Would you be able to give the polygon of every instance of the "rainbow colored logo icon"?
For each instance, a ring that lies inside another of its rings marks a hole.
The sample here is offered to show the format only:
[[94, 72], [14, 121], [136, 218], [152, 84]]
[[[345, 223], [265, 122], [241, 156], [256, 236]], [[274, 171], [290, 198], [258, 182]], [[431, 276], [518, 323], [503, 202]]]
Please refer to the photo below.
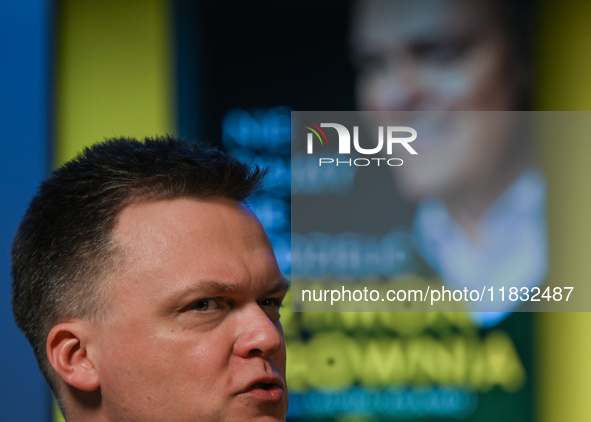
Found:
[[[307, 121], [303, 121], [304, 125], [303, 126], [308, 129], [312, 131], [320, 141], [322, 146], [324, 143], [322, 138], [323, 136], [324, 140], [327, 146], [328, 144], [327, 138], [323, 130], [317, 125], [313, 123]], [[322, 135], [322, 137], [319, 135], [318, 130]], [[313, 127], [309, 127], [312, 126], [314, 126]], [[311, 125], [309, 126], [306, 125]]]

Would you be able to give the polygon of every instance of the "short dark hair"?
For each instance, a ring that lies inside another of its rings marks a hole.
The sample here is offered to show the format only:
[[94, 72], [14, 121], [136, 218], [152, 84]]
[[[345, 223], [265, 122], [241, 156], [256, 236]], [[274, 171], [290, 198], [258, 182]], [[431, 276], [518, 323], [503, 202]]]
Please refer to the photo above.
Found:
[[119, 256], [111, 235], [121, 210], [130, 203], [181, 198], [204, 200], [226, 198], [242, 202], [260, 186], [267, 171], [243, 163], [223, 152], [183, 140], [166, 137], [140, 141], [132, 139], [113, 139], [86, 149], [76, 158], [55, 171], [49, 179], [43, 182], [31, 202], [19, 227], [12, 246], [12, 305], [15, 321], [30, 342], [41, 371], [57, 396], [57, 386], [46, 355], [47, 336], [52, 327], [69, 318], [99, 320], [105, 304], [99, 292], [100, 278], [117, 265]]

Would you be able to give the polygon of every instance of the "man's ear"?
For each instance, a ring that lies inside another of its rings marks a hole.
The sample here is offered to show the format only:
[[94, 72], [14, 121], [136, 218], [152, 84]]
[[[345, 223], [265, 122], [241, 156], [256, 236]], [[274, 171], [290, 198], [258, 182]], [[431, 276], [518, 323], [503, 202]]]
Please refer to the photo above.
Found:
[[89, 356], [88, 341], [91, 329], [86, 322], [80, 321], [74, 321], [74, 322], [62, 323], [53, 327], [48, 336], [46, 345], [46, 349], [49, 362], [53, 369], [67, 384], [80, 390], [89, 392], [97, 389], [100, 384], [97, 369], [92, 356]]

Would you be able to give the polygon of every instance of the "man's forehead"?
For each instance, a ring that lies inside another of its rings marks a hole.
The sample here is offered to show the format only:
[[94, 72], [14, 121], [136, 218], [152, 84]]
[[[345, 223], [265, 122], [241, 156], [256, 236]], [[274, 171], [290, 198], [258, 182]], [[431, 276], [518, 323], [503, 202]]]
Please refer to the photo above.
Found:
[[263, 232], [258, 221], [246, 206], [236, 201], [227, 199], [199, 200], [179, 198], [175, 199], [133, 203], [127, 206], [119, 213], [113, 233], [115, 239], [121, 242], [122, 246], [145, 247], [150, 246], [141, 242], [150, 242], [151, 246], [160, 247], [164, 251], [167, 247], [175, 244], [193, 242], [196, 235], [203, 244], [222, 244], [234, 235], [239, 234], [242, 238], [255, 237], [260, 237]]
[[118, 226], [128, 223], [132, 225], [143, 225], [144, 220], [165, 221], [182, 221], [188, 219], [195, 221], [211, 219], [212, 216], [222, 217], [232, 213], [246, 217], [254, 217], [245, 205], [237, 201], [226, 198], [204, 199], [180, 198], [144, 201], [135, 201], [125, 206], [119, 213], [117, 220]]
[[477, 30], [485, 22], [490, 19], [492, 8], [490, 0], [436, 0], [390, 0], [384, 1], [371, 0], [360, 2], [359, 13], [357, 20], [357, 39], [361, 46], [367, 43], [394, 41], [402, 43], [428, 41], [444, 35], [451, 37], [455, 35], [459, 36], [470, 30]]
[[133, 204], [125, 208], [121, 213], [113, 235], [125, 258], [125, 263], [119, 271], [121, 281], [136, 282], [143, 279], [143, 284], [167, 294], [173, 294], [200, 290], [205, 293], [213, 290], [231, 292], [252, 284], [258, 290], [264, 289], [267, 283], [274, 283], [283, 279], [277, 267], [270, 243], [259, 222], [245, 206], [235, 201], [228, 200], [198, 201], [187, 199], [172, 200]]

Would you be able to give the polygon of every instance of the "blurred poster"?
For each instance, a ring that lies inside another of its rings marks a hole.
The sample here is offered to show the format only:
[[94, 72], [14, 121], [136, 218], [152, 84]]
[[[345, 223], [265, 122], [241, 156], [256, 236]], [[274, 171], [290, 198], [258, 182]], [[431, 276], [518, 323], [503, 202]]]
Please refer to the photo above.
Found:
[[290, 420], [363, 421], [404, 420], [533, 421], [533, 367], [532, 314], [519, 312], [531, 304], [505, 297], [512, 287], [543, 295], [547, 270], [546, 181], [533, 160], [533, 116], [516, 111], [531, 109], [530, 34], [531, 11], [527, 2], [492, 1], [369, 0], [354, 2], [351, 27], [351, 55], [358, 69], [356, 88], [359, 113], [292, 113], [292, 310], [319, 312], [293, 312], [285, 320], [288, 349], [288, 380], [290, 387]]
[[[203, 134], [217, 140], [220, 119], [224, 147], [239, 157], [272, 167], [267, 184], [250, 205], [267, 229], [282, 270], [292, 275], [293, 289], [281, 313], [288, 351], [289, 421], [516, 421], [534, 421], [533, 313], [523, 312], [532, 302], [509, 299], [511, 286], [544, 295], [547, 269], [546, 183], [534, 160], [536, 118], [518, 111], [532, 109], [532, 8], [527, 0], [359, 0], [350, 2], [266, 3], [263, 14], [240, 2], [222, 6], [206, 2], [200, 3], [203, 40], [216, 40], [200, 51], [204, 77]], [[304, 113], [293, 110], [356, 110], [349, 115]], [[312, 311], [302, 312], [302, 291], [308, 289]], [[341, 135], [349, 134], [349, 153], [340, 151]], [[451, 292], [462, 292], [457, 302]]]
[[[530, 141], [538, 118], [531, 112], [296, 112], [292, 113], [292, 189], [291, 310], [284, 322], [287, 339], [292, 420], [337, 420], [354, 414], [362, 420], [414, 419], [435, 420], [447, 419], [524, 421], [533, 418], [531, 314], [520, 311], [537, 304], [524, 300], [523, 289], [543, 292], [547, 268], [547, 246], [544, 177], [529, 159], [519, 163], [514, 151]], [[483, 203], [488, 198], [474, 218], [474, 227], [455, 216], [454, 205]], [[403, 189], [428, 192], [419, 196], [414, 212], [407, 215], [400, 204], [392, 204], [390, 197], [409, 198]], [[454, 175], [443, 179], [457, 171], [467, 179]], [[476, 139], [477, 147], [469, 146]]]

